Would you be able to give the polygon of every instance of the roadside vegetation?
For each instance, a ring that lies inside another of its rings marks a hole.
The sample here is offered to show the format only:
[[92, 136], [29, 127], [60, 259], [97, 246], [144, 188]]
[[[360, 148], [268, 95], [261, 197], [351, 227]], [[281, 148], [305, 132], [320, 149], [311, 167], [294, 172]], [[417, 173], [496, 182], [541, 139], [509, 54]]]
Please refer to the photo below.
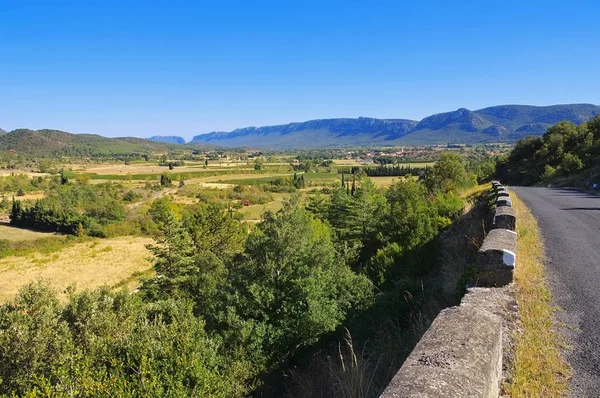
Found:
[[543, 264], [543, 247], [537, 223], [530, 211], [513, 192], [512, 199], [518, 221], [518, 237], [517, 256], [520, 265], [515, 270], [517, 297], [522, 324], [522, 331], [517, 334], [512, 379], [504, 388], [513, 397], [560, 397], [566, 395], [570, 369], [561, 351], [562, 342], [555, 330], [552, 302]]
[[600, 171], [598, 167], [600, 163], [600, 114], [588, 122], [577, 125], [566, 121], [558, 123], [550, 128], [542, 137], [527, 137], [518, 142], [508, 156], [499, 160], [497, 167], [497, 177], [505, 183], [513, 185], [524, 185], [545, 184], [568, 185], [584, 188], [591, 188], [593, 183], [600, 184]]

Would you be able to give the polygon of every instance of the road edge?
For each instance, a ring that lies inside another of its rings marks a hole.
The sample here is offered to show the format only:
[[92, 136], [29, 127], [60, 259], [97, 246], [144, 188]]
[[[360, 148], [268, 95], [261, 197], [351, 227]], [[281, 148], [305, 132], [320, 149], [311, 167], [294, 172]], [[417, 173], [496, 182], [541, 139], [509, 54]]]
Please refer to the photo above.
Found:
[[571, 372], [570, 367], [564, 356], [562, 348], [564, 344], [555, 327], [554, 307], [543, 261], [544, 251], [540, 232], [537, 221], [531, 212], [515, 193], [511, 191], [518, 222], [517, 228], [518, 232], [517, 255], [520, 265], [515, 269], [516, 293], [522, 325], [521, 331], [516, 332], [512, 377], [504, 386], [505, 392], [512, 397], [555, 397], [566, 396], [568, 391], [568, 382]]

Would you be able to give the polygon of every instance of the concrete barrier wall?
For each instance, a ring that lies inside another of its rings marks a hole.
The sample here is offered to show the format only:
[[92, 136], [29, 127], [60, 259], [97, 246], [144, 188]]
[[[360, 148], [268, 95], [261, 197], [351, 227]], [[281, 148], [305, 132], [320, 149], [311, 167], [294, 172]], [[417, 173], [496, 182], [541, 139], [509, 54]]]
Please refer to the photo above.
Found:
[[475, 287], [468, 289], [459, 306], [442, 310], [380, 397], [385, 398], [447, 398], [478, 397], [492, 398], [499, 397], [502, 367], [503, 327], [506, 316], [502, 310], [510, 299], [505, 287], [512, 281], [514, 268], [517, 264], [516, 253], [517, 238], [515, 214], [508, 190], [495, 180], [492, 184], [491, 203], [495, 204], [492, 227], [478, 252], [478, 275]]

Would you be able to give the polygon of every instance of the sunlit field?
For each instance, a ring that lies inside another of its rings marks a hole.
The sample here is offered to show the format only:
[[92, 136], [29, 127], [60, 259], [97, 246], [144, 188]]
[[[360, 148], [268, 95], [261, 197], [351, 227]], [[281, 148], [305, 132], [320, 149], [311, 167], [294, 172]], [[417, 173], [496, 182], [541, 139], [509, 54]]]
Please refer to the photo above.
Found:
[[[75, 284], [77, 289], [93, 288], [105, 285], [116, 287], [122, 287], [132, 290], [136, 288], [139, 283], [139, 277], [152, 273], [151, 254], [144, 246], [154, 241], [150, 238], [136, 237], [120, 237], [109, 239], [95, 239], [87, 242], [79, 243], [50, 254], [34, 253], [24, 256], [12, 256], [0, 259], [0, 302], [5, 302], [13, 297], [18, 291], [20, 287], [32, 281], [43, 279], [48, 280], [52, 286], [64, 294], [64, 290], [71, 284]], [[28, 231], [21, 236], [32, 239], [34, 234], [46, 236], [47, 235]]]
[[26, 229], [22, 228], [18, 228], [7, 225], [0, 225], [0, 239], [8, 240], [12, 242], [29, 241], [33, 241], [38, 239], [47, 238], [64, 238], [64, 236], [46, 232], [39, 232]]

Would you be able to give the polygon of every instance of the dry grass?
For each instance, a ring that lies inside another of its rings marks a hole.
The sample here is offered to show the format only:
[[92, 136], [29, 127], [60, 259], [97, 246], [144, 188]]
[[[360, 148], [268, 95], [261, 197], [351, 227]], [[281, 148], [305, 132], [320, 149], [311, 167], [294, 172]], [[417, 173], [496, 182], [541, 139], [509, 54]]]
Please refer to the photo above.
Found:
[[273, 173], [251, 174], [244, 174], [242, 173], [208, 177], [197, 180], [204, 180], [201, 182], [225, 182], [233, 180], [246, 179], [252, 179], [257, 178], [262, 179], [269, 178], [284, 177], [288, 177], [293, 176], [293, 173], [288, 172], [284, 173]]
[[530, 211], [513, 192], [513, 205], [517, 213], [519, 237], [517, 251], [518, 267], [514, 270], [517, 289], [517, 299], [524, 330], [516, 338], [515, 358], [512, 382], [504, 387], [512, 397], [558, 397], [566, 395], [569, 367], [561, 353], [561, 342], [553, 327], [553, 308], [542, 261], [543, 255], [543, 248], [537, 223]]
[[143, 163], [127, 165], [120, 163], [122, 164], [80, 165], [73, 167], [73, 171], [78, 172], [92, 173], [100, 175], [116, 175], [139, 174], [156, 174], [158, 175], [166, 172], [171, 173], [194, 172], [201, 171], [203, 166], [190, 164], [185, 166], [177, 167], [175, 171], [169, 170], [168, 167], [160, 166], [156, 163]]
[[[146, 174], [161, 174], [167, 172], [171, 173], [196, 172], [204, 170], [204, 162], [194, 162], [186, 161], [184, 166], [179, 166], [174, 170], [169, 171], [168, 167], [160, 166], [155, 162], [141, 163], [134, 163], [126, 166], [124, 163], [110, 164], [77, 164], [70, 167], [73, 171], [80, 173], [93, 173], [101, 175], [105, 174], [108, 175]], [[226, 161], [222, 162], [214, 161], [210, 161], [208, 168], [210, 170], [227, 169], [249, 165], [248, 170], [253, 170], [253, 163], [239, 162], [232, 162]]]
[[47, 232], [39, 232], [26, 229], [13, 227], [8, 225], [0, 225], [0, 239], [4, 239], [12, 242], [25, 241], [30, 241], [52, 237], [63, 238], [65, 236]]
[[144, 245], [154, 242], [150, 238], [130, 237], [118, 237], [120, 238], [96, 240], [90, 242], [80, 243], [48, 255], [37, 253], [25, 257], [19, 256], [6, 257], [0, 260], [0, 302], [5, 302], [13, 298], [21, 287], [31, 281], [42, 279], [48, 280], [53, 287], [62, 293], [69, 284], [75, 283], [77, 289], [95, 288], [104, 285], [126, 287], [132, 290], [137, 286], [139, 279], [134, 276], [147, 274], [153, 268], [150, 261], [151, 255]]
[[28, 176], [29, 177], [45, 177], [50, 175], [51, 174], [44, 173], [32, 172], [20, 170], [0, 170], [0, 177], [4, 177], [14, 175], [12, 174], [19, 175], [24, 174]]
[[487, 183], [488, 184], [476, 185], [474, 186], [461, 192], [460, 197], [463, 199], [469, 199], [480, 194], [486, 190], [491, 189], [491, 184]]
[[31, 192], [21, 196], [16, 196], [16, 192], [12, 193], [10, 193], [6, 196], [13, 196], [18, 200], [24, 201], [31, 200], [37, 200], [41, 199], [45, 197], [45, 193], [43, 192]]
[[239, 212], [244, 215], [244, 220], [248, 221], [253, 220], [260, 220], [264, 212], [268, 210], [275, 212], [279, 211], [283, 206], [283, 201], [291, 196], [288, 194], [284, 194], [276, 193], [273, 194], [274, 200], [268, 203], [260, 205], [252, 205], [241, 208]]
[[377, 187], [382, 187], [386, 188], [390, 186], [395, 182], [400, 180], [404, 178], [395, 176], [394, 177], [386, 176], [384, 177], [370, 177], [371, 179]]

